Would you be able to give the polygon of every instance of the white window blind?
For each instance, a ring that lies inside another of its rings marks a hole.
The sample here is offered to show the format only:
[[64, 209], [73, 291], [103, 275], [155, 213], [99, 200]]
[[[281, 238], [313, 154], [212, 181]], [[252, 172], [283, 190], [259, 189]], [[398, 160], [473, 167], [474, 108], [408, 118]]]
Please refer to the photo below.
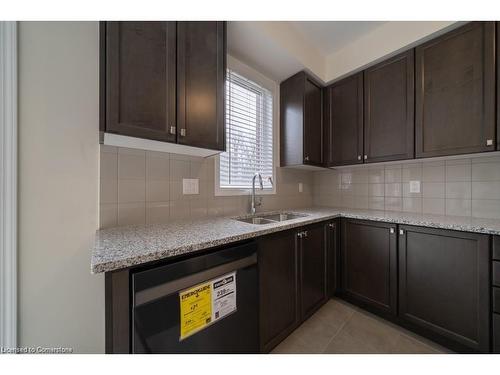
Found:
[[261, 173], [264, 179], [264, 188], [271, 188], [271, 185], [266, 177], [273, 177], [273, 97], [271, 92], [254, 82], [228, 69], [226, 80], [226, 152], [220, 154], [220, 188], [242, 188], [246, 189], [251, 187], [251, 180], [255, 173]]

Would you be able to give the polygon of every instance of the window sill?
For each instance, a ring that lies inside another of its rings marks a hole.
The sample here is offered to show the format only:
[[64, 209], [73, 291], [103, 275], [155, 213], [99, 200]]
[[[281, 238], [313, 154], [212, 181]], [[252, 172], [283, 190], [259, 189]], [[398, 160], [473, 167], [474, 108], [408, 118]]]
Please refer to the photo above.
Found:
[[[216, 188], [215, 192], [215, 196], [246, 196], [251, 195], [252, 190], [250, 189], [235, 189], [237, 188], [231, 189], [230, 188], [224, 189], [220, 188]], [[267, 189], [261, 190], [256, 188], [256, 196], [271, 195], [275, 195], [276, 193], [276, 189]]]

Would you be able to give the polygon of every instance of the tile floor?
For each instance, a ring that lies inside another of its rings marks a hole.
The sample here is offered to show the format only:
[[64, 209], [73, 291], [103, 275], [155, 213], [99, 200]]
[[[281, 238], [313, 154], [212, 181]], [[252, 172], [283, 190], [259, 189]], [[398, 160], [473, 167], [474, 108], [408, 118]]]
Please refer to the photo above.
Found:
[[366, 354], [370, 353], [381, 354], [427, 354], [450, 353], [450, 351], [434, 343], [348, 303], [337, 299], [332, 299], [327, 303], [287, 338], [274, 349], [272, 353], [283, 354], [317, 354], [321, 353], [334, 354]]

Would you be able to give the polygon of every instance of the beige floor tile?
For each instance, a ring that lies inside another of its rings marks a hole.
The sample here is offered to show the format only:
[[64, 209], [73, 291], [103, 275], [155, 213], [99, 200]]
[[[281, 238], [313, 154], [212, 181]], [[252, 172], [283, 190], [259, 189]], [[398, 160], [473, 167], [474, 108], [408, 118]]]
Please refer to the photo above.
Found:
[[390, 352], [392, 354], [438, 354], [439, 352], [433, 348], [429, 346], [406, 335], [400, 334]]
[[332, 299], [319, 310], [273, 350], [272, 354], [317, 354], [321, 353], [332, 354], [425, 354], [450, 353], [450, 351], [430, 341], [364, 310], [358, 308], [342, 300]]
[[312, 354], [317, 353], [310, 347], [299, 337], [293, 334], [288, 337], [275, 348], [272, 352], [272, 354]]
[[[378, 353], [390, 353], [396, 342], [400, 334], [396, 329], [380, 322], [372, 317], [361, 312], [356, 312], [332, 341], [333, 342], [341, 340], [347, 344], [356, 343], [360, 342], [364, 344], [362, 348], [369, 348]], [[351, 350], [351, 346], [349, 346], [349, 350]]]

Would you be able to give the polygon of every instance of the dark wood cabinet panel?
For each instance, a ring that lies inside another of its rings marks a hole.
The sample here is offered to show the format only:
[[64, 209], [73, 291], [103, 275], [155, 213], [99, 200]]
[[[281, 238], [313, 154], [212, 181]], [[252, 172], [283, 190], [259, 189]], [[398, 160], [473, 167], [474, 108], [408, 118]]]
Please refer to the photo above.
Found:
[[414, 51], [410, 50], [374, 66], [364, 71], [364, 158], [366, 163], [375, 162], [409, 159], [414, 158]]
[[322, 89], [321, 85], [317, 83], [309, 77], [306, 76], [305, 81], [305, 95], [304, 99], [305, 103], [304, 124], [304, 163], [320, 166], [323, 164], [323, 114], [322, 110], [323, 108]]
[[298, 321], [297, 311], [298, 271], [297, 237], [295, 231], [286, 231], [263, 237], [258, 240], [258, 255], [260, 290], [260, 338], [262, 351], [268, 352], [294, 330]]
[[178, 143], [196, 147], [218, 150], [225, 150], [224, 120], [225, 122], [224, 101], [226, 62], [226, 29], [225, 22], [199, 22], [178, 22], [177, 71], [177, 84], [178, 96], [177, 109], [178, 113], [177, 120]]
[[338, 251], [339, 249], [339, 233], [340, 229], [338, 225], [338, 221], [337, 220], [329, 222], [325, 224], [326, 237], [327, 257], [327, 296], [333, 297], [337, 293], [340, 286], [340, 264]]
[[301, 233], [300, 246], [300, 257], [299, 261], [300, 269], [300, 317], [302, 321], [312, 315], [327, 299], [326, 283], [327, 250], [326, 246], [325, 227], [323, 223], [305, 227]]
[[280, 144], [281, 166], [305, 165], [322, 166], [323, 162], [323, 93], [322, 86], [311, 77], [304, 72], [300, 72], [280, 83]]
[[474, 350], [485, 352], [489, 351], [490, 326], [489, 321], [490, 312], [489, 239], [487, 235], [408, 226], [399, 226], [403, 233], [399, 235], [399, 317], [432, 334]]
[[468, 24], [421, 45], [416, 48], [416, 157], [433, 157], [495, 150], [496, 137], [495, 132], [495, 27], [494, 22], [472, 22]]
[[337, 166], [363, 163], [363, 71], [333, 84], [326, 89], [327, 101], [328, 108], [327, 111], [326, 129], [325, 133], [327, 137], [326, 161], [328, 166]]
[[106, 131], [118, 134], [163, 141], [175, 142], [176, 137], [175, 132], [169, 132], [170, 126], [176, 126], [176, 22], [128, 22], [107, 22], [105, 27], [106, 37], [105, 45], [106, 77], [105, 81], [106, 95]]
[[100, 118], [100, 130], [121, 135], [175, 143], [207, 149], [225, 150], [225, 85], [226, 63], [226, 29], [225, 22], [187, 22], [125, 21], [123, 22], [102, 22], [100, 30], [101, 35], [100, 78], [101, 85]]
[[500, 314], [493, 314], [493, 353], [499, 353], [500, 355]]
[[500, 287], [493, 287], [492, 298], [492, 311], [500, 314]]
[[500, 261], [493, 261], [492, 264], [492, 281], [493, 285], [500, 287]]
[[125, 269], [105, 273], [105, 350], [107, 354], [127, 354], [131, 353], [131, 313], [130, 309], [131, 305], [131, 296], [130, 269]]
[[498, 236], [493, 236], [493, 259], [498, 260], [500, 260], [500, 236], [496, 235]]
[[342, 267], [342, 294], [356, 301], [385, 313], [395, 315], [397, 310], [397, 238], [395, 232], [396, 224], [349, 219], [343, 219], [342, 224], [341, 249]]

